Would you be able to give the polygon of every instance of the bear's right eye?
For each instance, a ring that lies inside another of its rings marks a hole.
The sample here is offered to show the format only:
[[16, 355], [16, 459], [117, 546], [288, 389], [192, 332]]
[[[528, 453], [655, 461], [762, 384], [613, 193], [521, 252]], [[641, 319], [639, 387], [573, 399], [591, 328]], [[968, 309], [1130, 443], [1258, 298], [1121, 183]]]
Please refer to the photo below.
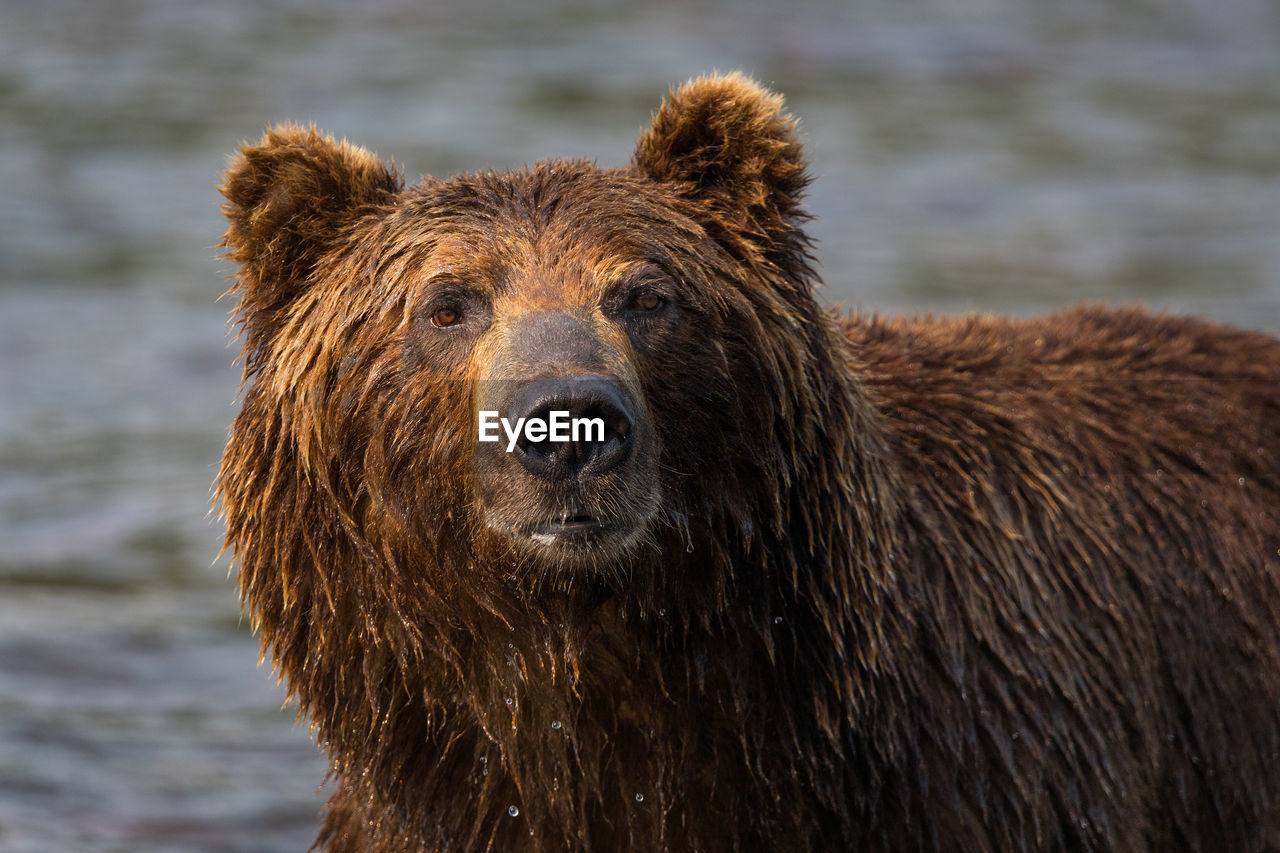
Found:
[[439, 328], [444, 328], [454, 325], [460, 321], [462, 317], [461, 311], [457, 308], [453, 306], [443, 306], [435, 309], [431, 316], [431, 320], [433, 325]]

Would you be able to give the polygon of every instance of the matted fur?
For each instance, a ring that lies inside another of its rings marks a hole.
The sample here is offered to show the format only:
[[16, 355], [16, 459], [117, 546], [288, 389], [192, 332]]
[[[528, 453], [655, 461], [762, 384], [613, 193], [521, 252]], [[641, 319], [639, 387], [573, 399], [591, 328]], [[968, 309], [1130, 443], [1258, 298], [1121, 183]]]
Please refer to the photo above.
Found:
[[[264, 646], [332, 759], [336, 786], [317, 845], [326, 850], [1265, 850], [1280, 843], [1280, 511], [1280, 343], [1263, 335], [1132, 310], [1079, 309], [1036, 319], [835, 317], [817, 307], [799, 199], [807, 181], [801, 149], [779, 98], [739, 75], [696, 79], [668, 97], [625, 170], [572, 161], [423, 182], [409, 190], [370, 154], [298, 127], [274, 130], [232, 164], [223, 185], [246, 344], [246, 389], [219, 475], [219, 496], [245, 602]], [[515, 316], [571, 309], [619, 362], [656, 437], [658, 512], [635, 547], [602, 551], [589, 569], [540, 557], [485, 524], [472, 465], [477, 390], [509, 344]], [[665, 326], [625, 334], [599, 309], [610, 281], [643, 266], [675, 288], [679, 314]], [[443, 275], [486, 299], [492, 322], [473, 338], [442, 338], [423, 324]]]

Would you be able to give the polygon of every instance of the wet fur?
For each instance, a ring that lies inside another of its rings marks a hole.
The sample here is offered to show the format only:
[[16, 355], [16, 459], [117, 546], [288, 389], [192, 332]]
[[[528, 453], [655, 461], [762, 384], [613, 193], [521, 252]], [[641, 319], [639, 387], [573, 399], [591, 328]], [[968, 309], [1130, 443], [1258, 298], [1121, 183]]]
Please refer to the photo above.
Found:
[[[336, 786], [317, 845], [327, 850], [1267, 849], [1280, 842], [1280, 588], [1280, 343], [1261, 335], [1133, 310], [1078, 309], [1035, 319], [833, 316], [817, 307], [799, 200], [806, 182], [801, 149], [779, 99], [740, 75], [694, 81], [669, 97], [625, 170], [566, 161], [409, 187], [367, 152], [296, 127], [277, 128], [235, 160], [223, 183], [246, 352], [246, 391], [220, 471], [219, 495], [246, 605], [267, 651], [332, 759]], [[680, 282], [684, 323], [628, 361], [660, 447], [657, 514], [633, 549], [601, 552], [588, 571], [523, 552], [480, 520], [472, 460], [475, 391], [503, 326], [470, 348], [424, 344], [423, 305], [440, 270], [487, 282], [496, 315], [564, 302], [589, 305], [604, 285], [643, 259]]]

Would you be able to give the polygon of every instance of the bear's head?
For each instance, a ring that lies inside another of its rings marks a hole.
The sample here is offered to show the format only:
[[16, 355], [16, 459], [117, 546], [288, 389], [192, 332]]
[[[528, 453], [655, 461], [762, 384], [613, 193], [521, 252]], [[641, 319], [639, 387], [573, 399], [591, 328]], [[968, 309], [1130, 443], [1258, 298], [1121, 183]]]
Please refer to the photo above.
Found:
[[723, 603], [735, 558], [798, 537], [813, 554], [828, 525], [808, 522], [817, 491], [790, 496], [816, 456], [833, 472], [816, 490], [845, 490], [857, 472], [844, 447], [827, 447], [826, 430], [848, 436], [850, 413], [841, 403], [840, 336], [815, 300], [800, 199], [807, 180], [801, 148], [779, 98], [740, 75], [696, 79], [668, 96], [625, 169], [601, 169], [586, 161], [549, 161], [521, 171], [470, 174], [404, 188], [397, 173], [364, 150], [297, 126], [277, 127], [235, 159], [225, 178], [226, 245], [237, 265], [247, 391], [224, 458], [219, 490], [246, 600], [281, 655], [277, 626], [292, 613], [298, 629], [321, 611], [366, 624], [376, 633], [422, 623], [416, 604], [443, 621], [468, 602], [500, 614], [555, 600], [592, 600], [642, 588], [652, 610], [673, 595], [697, 594]]

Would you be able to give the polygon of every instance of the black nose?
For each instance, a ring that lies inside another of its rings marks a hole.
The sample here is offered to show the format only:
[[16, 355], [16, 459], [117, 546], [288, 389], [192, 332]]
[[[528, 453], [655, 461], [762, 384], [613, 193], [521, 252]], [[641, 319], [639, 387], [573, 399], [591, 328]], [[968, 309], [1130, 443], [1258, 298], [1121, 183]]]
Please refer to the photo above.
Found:
[[522, 429], [512, 451], [524, 468], [539, 477], [550, 480], [598, 476], [622, 464], [630, 454], [633, 442], [633, 422], [632, 407], [626, 395], [615, 383], [602, 376], [589, 375], [567, 378], [547, 378], [530, 382], [518, 391], [509, 408], [507, 418], [514, 424], [517, 418], [542, 421], [548, 426], [546, 438], [531, 440], [526, 429]]

